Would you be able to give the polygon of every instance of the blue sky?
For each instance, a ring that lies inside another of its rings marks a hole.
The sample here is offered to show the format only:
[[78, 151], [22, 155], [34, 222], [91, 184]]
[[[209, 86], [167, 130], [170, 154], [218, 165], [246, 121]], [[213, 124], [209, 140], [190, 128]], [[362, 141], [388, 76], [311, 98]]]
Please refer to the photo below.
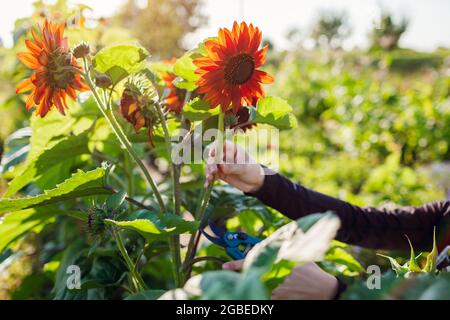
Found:
[[[204, 38], [216, 34], [218, 27], [231, 26], [234, 20], [243, 20], [254, 23], [262, 28], [265, 37], [269, 38], [280, 48], [286, 48], [290, 46], [285, 37], [286, 32], [293, 27], [298, 27], [306, 33], [311, 23], [321, 9], [330, 9], [345, 10], [348, 14], [353, 33], [345, 45], [348, 49], [355, 46], [365, 47], [367, 40], [366, 36], [379, 12], [380, 7], [388, 9], [398, 18], [405, 16], [410, 19], [410, 28], [402, 41], [402, 45], [422, 50], [433, 50], [440, 45], [450, 47], [450, 0], [302, 0], [205, 0], [204, 12], [209, 18], [209, 24], [187, 39], [191, 43], [197, 42]], [[29, 15], [32, 11], [33, 0], [15, 0], [13, 1], [4, 1], [0, 15], [0, 36], [7, 45], [11, 43], [11, 32], [15, 19]], [[89, 4], [94, 10], [96, 16], [110, 15], [119, 7], [123, 0], [85, 0], [80, 2]]]

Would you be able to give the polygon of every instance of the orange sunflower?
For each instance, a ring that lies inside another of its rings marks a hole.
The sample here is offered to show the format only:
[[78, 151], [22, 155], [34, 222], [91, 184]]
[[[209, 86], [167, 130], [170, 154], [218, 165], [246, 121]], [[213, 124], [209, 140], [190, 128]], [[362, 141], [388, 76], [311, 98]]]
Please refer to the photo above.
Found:
[[[168, 92], [162, 104], [171, 112], [178, 114], [180, 114], [183, 108], [183, 98], [181, 92], [181, 90], [176, 87], [173, 82], [177, 77], [173, 73], [169, 72], [164, 72], [161, 76], [165, 86], [167, 88]], [[166, 64], [174, 64], [176, 61], [176, 59], [172, 59], [172, 60], [163, 62]]]
[[236, 114], [245, 102], [249, 107], [254, 100], [263, 97], [265, 94], [261, 84], [269, 84], [274, 82], [273, 77], [263, 71], [258, 70], [265, 62], [266, 58], [267, 46], [261, 49], [262, 34], [259, 28], [253, 26], [252, 24], [248, 25], [243, 21], [240, 25], [235, 22], [231, 31], [225, 28], [219, 30], [217, 39], [206, 40], [205, 44], [207, 55], [195, 59], [194, 63], [197, 67], [196, 72], [200, 77], [196, 84], [199, 86], [198, 93], [204, 94], [204, 99], [211, 104], [212, 107], [221, 106], [223, 112], [227, 111], [232, 104], [232, 112]]
[[83, 83], [80, 73], [81, 68], [72, 53], [69, 51], [67, 38], [64, 35], [64, 24], [55, 24], [45, 20], [43, 26], [37, 30], [32, 30], [33, 40], [27, 40], [25, 42], [28, 52], [18, 53], [18, 57], [20, 61], [34, 72], [29, 78], [20, 83], [16, 89], [17, 94], [32, 91], [26, 102], [26, 109], [29, 110], [35, 105], [37, 115], [44, 117], [55, 106], [61, 114], [65, 115], [65, 110], [68, 109], [66, 98], [68, 96], [75, 101], [76, 97], [76, 91], [86, 91], [90, 89]]

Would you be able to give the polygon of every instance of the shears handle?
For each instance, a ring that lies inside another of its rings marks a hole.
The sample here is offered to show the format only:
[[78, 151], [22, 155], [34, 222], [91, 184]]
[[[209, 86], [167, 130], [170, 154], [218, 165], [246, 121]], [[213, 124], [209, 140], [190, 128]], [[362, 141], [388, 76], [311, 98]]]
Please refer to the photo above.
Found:
[[224, 239], [227, 243], [227, 247], [225, 248], [227, 253], [232, 259], [237, 260], [244, 260], [250, 250], [258, 243], [262, 241], [261, 239], [253, 237], [241, 232], [237, 232], [235, 233], [226, 233]]

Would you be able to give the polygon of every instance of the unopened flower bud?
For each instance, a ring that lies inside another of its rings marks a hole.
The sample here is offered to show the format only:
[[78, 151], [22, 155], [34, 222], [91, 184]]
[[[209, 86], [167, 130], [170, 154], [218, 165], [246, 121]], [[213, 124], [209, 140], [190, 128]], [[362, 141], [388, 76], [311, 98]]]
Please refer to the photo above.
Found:
[[95, 83], [97, 87], [105, 89], [108, 88], [112, 85], [112, 81], [110, 77], [106, 74], [100, 73], [102, 74], [97, 74], [95, 78]]
[[86, 57], [90, 52], [90, 47], [88, 43], [84, 42], [81, 42], [73, 51], [73, 55], [78, 59]]

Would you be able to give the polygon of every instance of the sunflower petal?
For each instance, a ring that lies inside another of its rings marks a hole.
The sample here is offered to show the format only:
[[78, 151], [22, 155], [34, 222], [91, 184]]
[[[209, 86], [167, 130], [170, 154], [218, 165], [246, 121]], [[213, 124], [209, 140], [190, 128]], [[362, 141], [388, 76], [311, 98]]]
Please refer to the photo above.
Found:
[[27, 92], [34, 89], [35, 87], [31, 80], [32, 79], [26, 79], [19, 84], [16, 89], [16, 93], [19, 94], [26, 92]]
[[260, 82], [264, 84], [271, 84], [274, 82], [274, 78], [272, 76], [265, 72], [260, 70], [255, 70], [254, 75], [255, 79]]
[[34, 70], [38, 69], [41, 65], [36, 57], [32, 54], [27, 52], [22, 52], [24, 53], [18, 53], [17, 55], [19, 59], [24, 65], [33, 70]]

